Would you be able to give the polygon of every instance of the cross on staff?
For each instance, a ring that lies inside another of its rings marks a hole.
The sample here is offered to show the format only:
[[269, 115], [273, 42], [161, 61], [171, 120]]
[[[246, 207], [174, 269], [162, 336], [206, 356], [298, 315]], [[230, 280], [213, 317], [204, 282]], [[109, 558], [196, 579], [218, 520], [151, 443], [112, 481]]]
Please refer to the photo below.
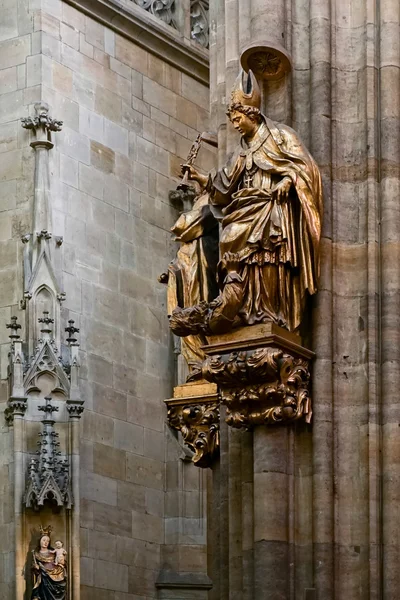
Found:
[[189, 167], [193, 164], [196, 159], [201, 146], [202, 134], [199, 134], [196, 139], [192, 145], [187, 158], [184, 168], [184, 174], [183, 178], [181, 182], [178, 186], [177, 189], [185, 191], [188, 189], [189, 185], [188, 183], [189, 179], [189, 174], [190, 170]]

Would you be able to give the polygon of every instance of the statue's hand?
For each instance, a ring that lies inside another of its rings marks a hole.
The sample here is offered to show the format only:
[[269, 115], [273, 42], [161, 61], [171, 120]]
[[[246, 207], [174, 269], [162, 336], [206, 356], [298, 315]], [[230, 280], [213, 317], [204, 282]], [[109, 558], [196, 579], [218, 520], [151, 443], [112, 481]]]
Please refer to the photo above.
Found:
[[279, 203], [283, 201], [287, 198], [292, 182], [290, 178], [288, 177], [284, 177], [272, 190], [278, 202]]
[[240, 262], [239, 255], [235, 253], [227, 252], [223, 255], [222, 259], [222, 263], [224, 268], [226, 269], [227, 273], [239, 273], [239, 268]]
[[169, 279], [169, 273], [167, 272], [162, 272], [158, 277], [158, 282], [163, 284], [167, 284]]
[[206, 186], [208, 181], [208, 177], [199, 173], [192, 165], [184, 164], [181, 165], [183, 176], [186, 172], [187, 173], [188, 179], [191, 180], [196, 181], [201, 187], [203, 190]]

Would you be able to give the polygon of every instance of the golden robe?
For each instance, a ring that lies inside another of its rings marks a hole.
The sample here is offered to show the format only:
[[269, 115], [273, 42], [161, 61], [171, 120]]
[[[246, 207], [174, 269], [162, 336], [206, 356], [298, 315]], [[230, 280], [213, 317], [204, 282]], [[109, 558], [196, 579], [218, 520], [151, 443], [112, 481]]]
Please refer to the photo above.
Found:
[[[221, 258], [226, 252], [235, 253], [241, 262], [238, 273], [243, 282], [243, 299], [234, 326], [272, 321], [292, 331], [298, 329], [304, 310], [307, 293], [314, 294], [317, 290], [317, 280], [319, 273], [319, 244], [321, 232], [322, 202], [321, 178], [317, 165], [294, 131], [285, 125], [276, 124], [264, 116], [255, 137], [247, 144], [243, 138], [240, 147], [226, 166], [218, 172], [211, 186], [211, 200], [213, 204], [222, 206], [222, 230], [220, 240]], [[291, 187], [287, 198], [279, 202], [273, 187], [285, 178], [290, 178]], [[226, 274], [221, 260], [219, 267], [219, 278], [222, 283]]]
[[33, 551], [33, 563], [35, 575], [35, 581], [31, 597], [32, 600], [66, 600], [66, 591], [67, 582], [65, 565], [56, 565], [54, 556], [51, 552], [43, 553], [40, 551]]
[[[176, 236], [176, 240], [181, 244], [175, 260], [168, 267], [168, 290], [167, 295], [168, 313], [170, 316], [176, 307], [185, 308], [198, 304], [203, 301], [210, 302], [218, 293], [218, 287], [216, 281], [216, 268], [218, 260], [218, 224], [210, 210], [209, 201], [209, 195], [206, 193], [197, 198], [191, 210], [181, 214], [171, 230]], [[203, 360], [204, 354], [200, 347], [206, 342], [204, 336], [197, 335], [189, 335], [182, 340], [181, 351], [190, 368]]]

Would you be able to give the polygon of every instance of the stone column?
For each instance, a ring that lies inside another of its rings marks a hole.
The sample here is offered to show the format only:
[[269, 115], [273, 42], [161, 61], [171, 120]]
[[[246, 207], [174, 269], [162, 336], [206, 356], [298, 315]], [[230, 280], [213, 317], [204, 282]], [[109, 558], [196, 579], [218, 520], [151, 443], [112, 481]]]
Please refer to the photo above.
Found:
[[400, 581], [400, 534], [398, 525], [400, 516], [399, 491], [400, 487], [399, 454], [399, 433], [400, 411], [399, 391], [400, 383], [400, 329], [399, 325], [400, 303], [399, 291], [400, 287], [399, 263], [400, 259], [400, 216], [398, 204], [400, 195], [400, 49], [399, 42], [400, 8], [399, 3], [394, 0], [383, 0], [379, 5], [380, 46], [379, 51], [379, 99], [380, 155], [381, 233], [382, 321], [382, 370], [381, 374], [382, 396], [382, 465], [383, 469], [382, 488], [383, 549], [383, 599], [394, 600], [399, 595]]
[[13, 316], [10, 323], [5, 326], [10, 330], [11, 350], [9, 354], [10, 365], [9, 369], [12, 373], [11, 386], [11, 393], [5, 413], [6, 420], [13, 431], [13, 477], [14, 521], [15, 589], [15, 598], [22, 598], [25, 591], [25, 580], [23, 576], [26, 558], [24, 547], [24, 524], [23, 499], [25, 484], [24, 453], [24, 418], [27, 407], [27, 399], [24, 394], [23, 369], [24, 361], [22, 349], [22, 341], [18, 332], [22, 327]]
[[[230, 96], [231, 90], [236, 79], [240, 68], [239, 61], [239, 9], [238, 0], [225, 0], [225, 21], [226, 25], [225, 48], [225, 59], [226, 63], [225, 72], [226, 100], [226, 106], [230, 101]], [[238, 139], [238, 135], [234, 128], [228, 122], [227, 131], [227, 153], [231, 152], [237, 144]]]
[[70, 359], [71, 369], [71, 379], [70, 397], [67, 401], [67, 410], [69, 414], [70, 455], [72, 484], [72, 489], [74, 504], [71, 516], [71, 552], [70, 583], [72, 594], [71, 600], [80, 600], [80, 419], [84, 409], [84, 402], [80, 397], [78, 378], [79, 372], [79, 345], [73, 336], [80, 330], [74, 327], [74, 322], [71, 320], [67, 329], [69, 336]]
[[[249, 36], [251, 43], [262, 42], [269, 42], [273, 45], [288, 47], [287, 40], [290, 29], [289, 19], [287, 17], [285, 0], [269, 0], [267, 3], [263, 0], [251, 0], [250, 5], [250, 34]], [[291, 118], [291, 112], [289, 90], [288, 84], [290, 80], [288, 75], [283, 75], [283, 77], [277, 80], [264, 82], [264, 109], [267, 116], [275, 121], [289, 123]]]
[[377, 84], [377, 65], [380, 31], [377, 21], [378, 15], [375, 9], [379, 5], [373, 0], [367, 0], [365, 10], [366, 30], [365, 51], [365, 116], [367, 124], [366, 139], [367, 203], [368, 257], [368, 386], [368, 424], [367, 428], [368, 456], [368, 482], [369, 490], [368, 507], [369, 515], [368, 531], [369, 553], [369, 590], [370, 598], [379, 598], [382, 594], [382, 555], [381, 551], [382, 537], [381, 525], [382, 513], [380, 487], [382, 480], [381, 443], [382, 404], [380, 374], [381, 337], [380, 292], [380, 237], [379, 224], [381, 219], [379, 182], [380, 178], [379, 158], [381, 153], [379, 149], [380, 127], [378, 110], [380, 93]]
[[219, 578], [220, 586], [220, 600], [230, 600], [229, 589], [230, 578], [229, 569], [229, 469], [229, 436], [228, 427], [225, 421], [225, 411], [222, 407], [221, 412], [221, 419], [220, 432], [221, 438], [219, 483], [220, 487], [219, 500], [220, 543], [219, 550], [219, 566], [220, 574]]
[[242, 493], [241, 450], [241, 432], [228, 427], [229, 447], [229, 600], [242, 600], [243, 576], [242, 549], [242, 537], [243, 533], [242, 514]]
[[243, 600], [253, 600], [254, 596], [254, 537], [253, 533], [254, 527], [254, 495], [253, 472], [253, 432], [250, 431], [246, 432], [241, 432], [241, 445], [242, 449], [241, 453], [242, 489], [242, 502], [241, 506], [242, 510], [242, 559], [243, 581], [243, 591], [242, 596]]
[[71, 473], [72, 477], [72, 489], [74, 501], [74, 506], [71, 517], [71, 549], [72, 557], [70, 569], [70, 582], [72, 593], [72, 600], [79, 600], [80, 596], [80, 488], [79, 484], [80, 470], [80, 452], [79, 448], [80, 430], [80, 420], [83, 409], [82, 405], [69, 404], [67, 408], [69, 412], [70, 418]]
[[[318, 293], [313, 305], [312, 331], [313, 335], [313, 349], [316, 355], [313, 365], [313, 396], [314, 400], [313, 421], [313, 479], [312, 498], [314, 585], [321, 597], [327, 600], [332, 600], [334, 592], [334, 575], [333, 548], [334, 530], [333, 447], [333, 373], [332, 369], [333, 353], [332, 336], [333, 332], [332, 253], [332, 196], [331, 167], [332, 145], [331, 94], [331, 16], [332, 4], [331, 0], [311, 0], [310, 7], [309, 35], [310, 61], [310, 86], [305, 88], [306, 102], [309, 96], [310, 142], [310, 150], [320, 168], [323, 180], [324, 200], [324, 214], [321, 244], [321, 273]], [[299, 120], [295, 110], [296, 122]], [[298, 90], [298, 84], [293, 89]], [[299, 48], [299, 55], [303, 51]]]
[[220, 581], [221, 575], [219, 551], [220, 547], [221, 532], [220, 523], [220, 461], [214, 461], [212, 468], [211, 474], [208, 480], [207, 491], [207, 504], [208, 508], [207, 521], [207, 541], [208, 563], [208, 572], [212, 580], [212, 588], [209, 593], [209, 600], [220, 600]]
[[25, 591], [25, 579], [23, 575], [26, 561], [26, 556], [23, 542], [24, 532], [23, 498], [25, 483], [24, 456], [23, 442], [24, 440], [24, 416], [26, 409], [26, 401], [13, 400], [12, 404], [13, 416], [13, 439], [14, 461], [14, 513], [15, 535], [15, 598], [23, 598]]
[[289, 431], [286, 427], [278, 428], [271, 428], [259, 426], [254, 429], [254, 600], [277, 600], [281, 598], [289, 598], [290, 581], [289, 574], [289, 547], [288, 543], [289, 509], [289, 448], [288, 441]]
[[218, 135], [218, 166], [220, 167], [225, 163], [226, 157], [226, 141], [227, 121], [225, 113], [226, 109], [226, 97], [225, 72], [226, 68], [225, 39], [226, 34], [225, 11], [225, 0], [216, 0], [216, 6], [215, 10], [216, 16], [216, 42], [214, 51], [216, 52], [216, 59], [214, 59], [217, 73], [216, 76], [216, 93], [217, 97], [216, 112], [216, 123]]
[[239, 47], [241, 52], [244, 48], [250, 41], [250, 28], [251, 20], [250, 22], [251, 8], [251, 3], [247, 0], [238, 0], [238, 6], [240, 18], [239, 19]]
[[[368, 228], [368, 213], [373, 201], [368, 194], [368, 149], [365, 75], [366, 63], [366, 1], [358, 2], [350, 9], [348, 4], [337, 0], [333, 23], [335, 27], [335, 51], [332, 75], [333, 94], [332, 101], [333, 151], [332, 155], [333, 193], [332, 219], [334, 246], [333, 299], [334, 312], [333, 347], [334, 377], [333, 398], [334, 430], [334, 506], [335, 522], [334, 579], [335, 599], [362, 600], [370, 595], [369, 535], [369, 443], [368, 436], [370, 380], [369, 374], [369, 353], [373, 322], [369, 321], [374, 308], [369, 303], [369, 280], [375, 278], [374, 257], [375, 231]], [[354, 218], [355, 206], [359, 217]]]

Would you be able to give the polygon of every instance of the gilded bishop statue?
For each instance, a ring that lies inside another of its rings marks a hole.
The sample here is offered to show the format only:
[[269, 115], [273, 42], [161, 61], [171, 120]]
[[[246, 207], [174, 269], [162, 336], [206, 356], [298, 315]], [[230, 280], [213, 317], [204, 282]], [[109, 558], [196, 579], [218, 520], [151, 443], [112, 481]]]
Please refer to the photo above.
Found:
[[241, 133], [241, 142], [226, 165], [214, 177], [201, 175], [192, 165], [184, 165], [190, 179], [196, 182], [207, 193], [214, 212], [221, 214], [220, 257], [218, 272], [219, 295], [210, 302], [204, 301], [190, 307], [176, 307], [170, 318], [171, 329], [176, 335], [185, 336], [202, 333], [207, 335], [223, 333], [240, 326], [272, 322], [292, 332], [298, 331], [304, 312], [308, 295], [313, 295], [317, 290], [317, 280], [319, 272], [319, 244], [321, 232], [322, 202], [321, 178], [316, 164], [296, 133], [289, 126], [275, 123], [261, 113], [261, 94], [254, 73], [241, 73], [235, 83], [227, 113], [233, 125]]

